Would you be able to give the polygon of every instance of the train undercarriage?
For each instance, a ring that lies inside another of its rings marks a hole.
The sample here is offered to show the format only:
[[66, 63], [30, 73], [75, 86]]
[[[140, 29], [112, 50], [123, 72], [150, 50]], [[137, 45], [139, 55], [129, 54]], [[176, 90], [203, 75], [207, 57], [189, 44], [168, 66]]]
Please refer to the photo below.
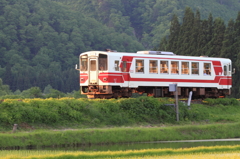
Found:
[[[94, 85], [90, 86], [81, 86], [81, 93], [87, 95], [88, 98], [100, 98], [104, 99], [113, 98], [127, 98], [132, 97], [133, 93], [136, 93], [141, 94], [146, 93], [148, 97], [149, 96], [158, 97], [174, 97], [174, 92], [170, 92], [168, 87], [143, 87], [143, 86], [136, 88], [132, 88], [116, 86], [111, 86]], [[203, 98], [201, 99], [208, 98], [223, 98], [231, 94], [230, 89], [222, 89], [212, 88], [192, 87], [178, 87], [178, 91], [177, 89], [179, 99], [180, 98], [188, 98], [190, 92], [192, 91], [192, 98], [194, 99], [198, 99]]]

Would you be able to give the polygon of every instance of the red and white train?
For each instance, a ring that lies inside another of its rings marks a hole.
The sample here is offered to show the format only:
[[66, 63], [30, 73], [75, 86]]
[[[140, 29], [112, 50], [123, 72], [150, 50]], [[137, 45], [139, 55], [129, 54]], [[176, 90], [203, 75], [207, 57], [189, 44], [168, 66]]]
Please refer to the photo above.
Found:
[[147, 93], [148, 96], [161, 97], [172, 97], [174, 93], [169, 91], [169, 84], [177, 84], [179, 97], [188, 97], [190, 91], [193, 91], [193, 98], [220, 97], [224, 97], [231, 94], [232, 80], [232, 67], [231, 60], [226, 58], [220, 58], [201, 56], [184, 56], [176, 55], [172, 52], [156, 51], [139, 51], [136, 53], [118, 52], [109, 50], [111, 51], [92, 51], [81, 53], [79, 58], [80, 68], [75, 67], [80, 73], [80, 85], [81, 93], [86, 95], [90, 98], [108, 98], [131, 97], [133, 93]]

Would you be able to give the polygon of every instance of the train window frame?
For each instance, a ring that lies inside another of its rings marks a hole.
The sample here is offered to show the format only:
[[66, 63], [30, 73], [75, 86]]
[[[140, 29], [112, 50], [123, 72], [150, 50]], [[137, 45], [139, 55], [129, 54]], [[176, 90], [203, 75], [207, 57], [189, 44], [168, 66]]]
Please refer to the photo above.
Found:
[[171, 71], [171, 74], [176, 74], [174, 75], [179, 74], [179, 61], [172, 61], [170, 62], [171, 64], [171, 69], [170, 67]]
[[158, 74], [158, 60], [149, 60], [149, 73], [154, 74]]
[[229, 75], [227, 74], [228, 68], [227, 70], [227, 65], [224, 65], [224, 76], [225, 76]]
[[144, 59], [136, 59], [135, 62], [135, 67], [136, 73], [144, 73]]
[[191, 62], [191, 74], [194, 75], [199, 75], [199, 62]]
[[160, 60], [160, 74], [169, 74], [169, 61], [165, 60]]
[[189, 75], [189, 62], [183, 61], [181, 63], [181, 74], [184, 75]]
[[90, 71], [97, 71], [97, 62], [94, 58], [94, 60], [90, 60]]
[[102, 71], [107, 71], [108, 69], [108, 56], [104, 54], [99, 54], [98, 60], [99, 70]]
[[84, 55], [85, 56], [81, 56], [80, 59], [80, 71], [87, 71], [88, 69], [88, 57]]
[[205, 61], [203, 64], [203, 75], [207, 76], [211, 76], [211, 63], [207, 63]]
[[115, 60], [114, 63], [114, 67], [115, 71], [119, 71], [120, 70], [119, 67], [119, 60]]
[[123, 61], [122, 64], [122, 72], [127, 72], [127, 61]]

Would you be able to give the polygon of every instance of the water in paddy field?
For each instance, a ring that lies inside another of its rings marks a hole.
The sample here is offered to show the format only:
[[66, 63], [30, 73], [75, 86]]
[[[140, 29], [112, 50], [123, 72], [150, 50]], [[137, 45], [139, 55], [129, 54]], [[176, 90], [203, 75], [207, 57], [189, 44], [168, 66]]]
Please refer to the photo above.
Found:
[[149, 149], [174, 148], [172, 149], [185, 148], [195, 147], [204, 146], [215, 146], [232, 145], [230, 146], [236, 145], [240, 145], [240, 141], [234, 141], [230, 140], [232, 141], [210, 141], [198, 142], [200, 141], [194, 142], [195, 141], [187, 142], [155, 142], [135, 143], [115, 144], [94, 145], [80, 146], [70, 146], [64, 145], [56, 147], [38, 147], [16, 148], [14, 149], [23, 150], [27, 150], [25, 149], [32, 150], [55, 150], [74, 151], [109, 151], [128, 150], [132, 150]]

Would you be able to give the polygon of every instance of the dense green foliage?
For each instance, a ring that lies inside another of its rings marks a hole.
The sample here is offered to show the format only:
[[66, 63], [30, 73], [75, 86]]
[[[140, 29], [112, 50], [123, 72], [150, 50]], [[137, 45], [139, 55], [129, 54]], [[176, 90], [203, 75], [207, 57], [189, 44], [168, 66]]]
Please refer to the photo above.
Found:
[[71, 7], [73, 10], [80, 11], [86, 15], [95, 19], [108, 27], [113, 28], [118, 32], [136, 36], [146, 49], [151, 49], [158, 45], [161, 38], [169, 33], [170, 23], [171, 19], [174, 14], [178, 15], [181, 19], [184, 15], [184, 11], [187, 6], [191, 7], [194, 11], [198, 9], [202, 14], [202, 18], [206, 19], [211, 12], [214, 18], [219, 17], [223, 19], [227, 22], [232, 18], [237, 16], [237, 12], [239, 11], [240, 7], [240, 3], [236, 0], [170, 0], [103, 0], [99, 1], [93, 0], [52, 0], [55, 1], [60, 2]]
[[[74, 70], [74, 66], [78, 61], [78, 57], [81, 52], [92, 50], [102, 50], [109, 48], [120, 51], [135, 52], [139, 50], [150, 49], [162, 49], [186, 55], [191, 54], [196, 55], [204, 53], [213, 56], [230, 57], [234, 62], [234, 67], [239, 68], [237, 59], [238, 55], [238, 27], [239, 15], [235, 22], [229, 19], [235, 18], [240, 7], [240, 3], [236, 0], [173, 0], [169, 1], [165, 0], [102, 0], [100, 1], [92, 0], [0, 0], [0, 78], [2, 78], [4, 85], [8, 85], [10, 90], [14, 91], [18, 90], [23, 91], [35, 86], [39, 87], [42, 91], [49, 85], [54, 89], [64, 92], [71, 92], [79, 89], [79, 83], [78, 72]], [[233, 95], [238, 96], [238, 87], [234, 87]], [[234, 78], [234, 84], [239, 85], [236, 79], [240, 76], [237, 73]], [[166, 42], [162, 42], [160, 48], [158, 46], [162, 38]], [[172, 47], [165, 45], [169, 40]], [[173, 16], [175, 24], [170, 23]], [[229, 21], [228, 28], [224, 25]], [[196, 16], [191, 12], [196, 10]], [[182, 36], [178, 39], [178, 34]], [[169, 38], [163, 38], [169, 35]]]
[[[15, 123], [42, 124], [51, 125], [67, 123], [73, 123], [78, 124], [89, 127], [90, 126], [97, 127], [103, 125], [112, 125], [116, 126], [129, 125], [139, 123], [147, 123], [151, 124], [158, 123], [172, 123], [176, 120], [176, 116], [173, 107], [165, 106], [166, 103], [172, 102], [165, 99], [159, 99], [144, 97], [138, 97], [140, 98], [124, 99], [115, 100], [117, 99], [107, 100], [89, 100], [85, 98], [77, 99], [40, 99], [4, 99], [0, 105], [1, 110], [0, 115], [1, 127], [10, 126]], [[200, 120], [205, 119], [207, 114], [204, 115], [199, 112], [192, 110], [188, 110], [184, 104], [180, 103], [180, 121], [191, 120]]]
[[[30, 125], [35, 124], [52, 125], [71, 124], [75, 124], [81, 127], [87, 127], [116, 126], [131, 125], [143, 123], [149, 124], [170, 123], [176, 123], [176, 114], [173, 106], [169, 106], [165, 105], [173, 103], [172, 99], [144, 97], [144, 96], [139, 98], [119, 99], [113, 99], [109, 100], [97, 99], [93, 100], [85, 98], [73, 99], [75, 98], [62, 98], [58, 99], [54, 98], [44, 99], [37, 98], [33, 99], [5, 99], [1, 101], [0, 106], [1, 111], [0, 114], [0, 130], [9, 127], [16, 123], [19, 124], [26, 123]], [[190, 110], [185, 103], [179, 102], [179, 118], [181, 122], [196, 121], [220, 121], [225, 118], [228, 121], [236, 121], [240, 118], [233, 118], [228, 115], [228, 118], [224, 117], [224, 114], [221, 114], [222, 111], [234, 115], [239, 112], [238, 110], [240, 103], [234, 98], [230, 99], [226, 98], [227, 99], [206, 99], [207, 106], [201, 105], [193, 105]]]
[[82, 95], [81, 96], [80, 91], [75, 91], [75, 90], [69, 93], [64, 93], [55, 89], [54, 89], [49, 85], [44, 88], [44, 91], [43, 91], [38, 87], [32, 87], [26, 90], [20, 91], [21, 90], [17, 90], [14, 92], [11, 91], [8, 85], [4, 85], [2, 82], [1, 77], [0, 79], [0, 99], [16, 99], [33, 98], [43, 98], [41, 99], [48, 98], [60, 98], [65, 97], [82, 98], [87, 98], [87, 96], [86, 95]]
[[[170, 35], [162, 39], [160, 45], [156, 50], [168, 50], [180, 55], [205, 56], [230, 58], [232, 61], [232, 67], [240, 70], [239, 55], [240, 45], [239, 47], [240, 39], [239, 37], [240, 33], [240, 11], [235, 21], [232, 19], [229, 21], [227, 26], [225, 26], [224, 21], [220, 18], [213, 19], [212, 14], [209, 14], [208, 19], [200, 20], [200, 12], [198, 11], [194, 14], [191, 8], [186, 8], [182, 25], [179, 21], [178, 18], [175, 14], [171, 20]], [[239, 70], [233, 76], [233, 81], [232, 96], [236, 97], [240, 96], [239, 88], [240, 84], [239, 77], [240, 75]]]
[[123, 51], [135, 51], [143, 49], [142, 45], [134, 38], [124, 33], [118, 33], [92, 18], [86, 16], [80, 12], [75, 12], [63, 5], [49, 0], [21, 0], [9, 1], [1, 0], [0, 25], [0, 78], [2, 78], [5, 84], [8, 84], [12, 90], [24, 90], [34, 86], [39, 86], [42, 90], [49, 84], [55, 89], [65, 92], [70, 92], [79, 88], [78, 72], [74, 69], [74, 65], [78, 63], [78, 57], [81, 52], [92, 50], [103, 50], [107, 48], [117, 48]]

